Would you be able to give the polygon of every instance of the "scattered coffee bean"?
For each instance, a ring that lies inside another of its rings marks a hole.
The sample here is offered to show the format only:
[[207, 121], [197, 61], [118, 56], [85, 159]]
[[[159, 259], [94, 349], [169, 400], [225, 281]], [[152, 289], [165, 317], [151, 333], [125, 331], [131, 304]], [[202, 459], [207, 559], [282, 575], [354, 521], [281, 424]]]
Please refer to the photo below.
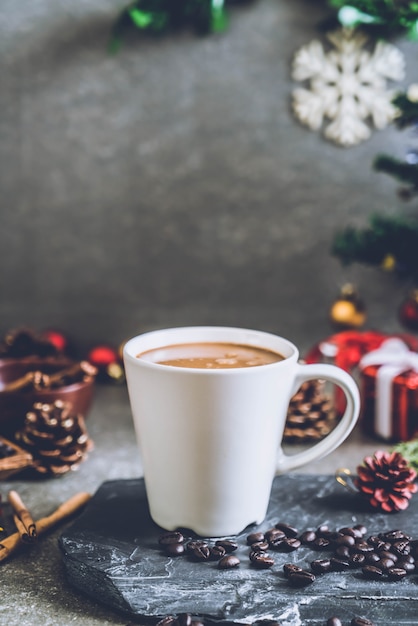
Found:
[[175, 617], [171, 615], [167, 615], [157, 622], [156, 626], [171, 626], [176, 622], [176, 618]]
[[271, 545], [267, 542], [258, 542], [251, 544], [251, 550], [257, 552], [265, 552], [270, 546]]
[[317, 559], [311, 562], [311, 568], [314, 573], [325, 573], [330, 571], [331, 569], [331, 563], [330, 559]]
[[181, 613], [177, 616], [177, 620], [178, 626], [191, 626], [192, 622], [192, 617], [190, 613]]
[[283, 571], [285, 576], [287, 577], [291, 574], [295, 572], [298, 572], [303, 571], [303, 568], [295, 564], [291, 563], [287, 563], [283, 565]]
[[257, 543], [265, 541], [265, 537], [264, 533], [260, 532], [256, 532], [249, 534], [247, 537], [247, 543], [250, 545], [254, 543]]
[[323, 536], [325, 532], [325, 534], [326, 534], [330, 532], [329, 526], [324, 524], [318, 527], [316, 532], [318, 536]]
[[268, 569], [274, 565], [274, 559], [266, 553], [260, 552], [251, 552], [249, 557], [252, 565], [259, 569]]
[[362, 524], [358, 524], [353, 527], [354, 529], [359, 530], [362, 536], [365, 536], [367, 532], [367, 528], [363, 525]]
[[301, 546], [301, 542], [299, 539], [291, 537], [286, 537], [288, 538], [284, 539], [280, 545], [280, 550], [284, 552], [291, 552], [296, 550]]
[[348, 561], [350, 565], [350, 567], [354, 568], [364, 566], [366, 562], [366, 555], [365, 555], [361, 553], [354, 553], [349, 556]]
[[327, 619], [326, 626], [342, 626], [342, 624], [341, 620], [337, 617], [331, 617]]
[[310, 547], [317, 550], [325, 550], [331, 547], [331, 541], [323, 536], [320, 536], [310, 544]]
[[355, 546], [356, 552], [367, 553], [373, 552], [374, 551], [374, 547], [365, 541], [361, 541], [355, 544], [357, 545]]
[[362, 617], [355, 617], [351, 620], [350, 625], [353, 626], [375, 626], [375, 624], [370, 620], [366, 618]]
[[265, 537], [265, 541], [268, 542], [273, 542], [275, 541], [284, 539], [286, 537], [285, 533], [281, 530], [274, 528], [267, 531], [266, 530]]
[[385, 571], [394, 567], [395, 566], [395, 562], [393, 559], [389, 558], [383, 558], [379, 560], [381, 561], [376, 562], [375, 566]]
[[314, 574], [310, 572], [305, 570], [294, 572], [289, 574], [288, 579], [290, 584], [295, 587], [304, 587], [309, 585], [313, 583], [316, 578]]
[[179, 556], [183, 555], [185, 551], [185, 547], [183, 543], [169, 543], [165, 545], [164, 546], [164, 551], [167, 555], [172, 556]]
[[415, 572], [416, 568], [416, 566], [414, 562], [406, 561], [399, 559], [401, 560], [397, 560], [396, 567], [404, 569], [408, 574], [411, 573]]
[[380, 559], [383, 559], [387, 558], [393, 560], [395, 563], [398, 559], [397, 555], [392, 552], [385, 550], [381, 550], [383, 551], [378, 551], [377, 553]]
[[208, 547], [208, 545], [206, 541], [200, 540], [191, 540], [187, 543], [186, 548], [186, 550], [192, 554], [196, 547], [197, 548], [204, 547]]
[[227, 555], [220, 559], [218, 563], [218, 568], [221, 569], [231, 569], [237, 567], [240, 563], [240, 559], [234, 555], [232, 554], [227, 554]]
[[218, 560], [224, 556], [225, 556], [226, 552], [225, 548], [222, 546], [218, 545], [214, 545], [209, 548], [210, 553], [209, 556], [209, 560]]
[[349, 535], [340, 535], [333, 540], [334, 542], [334, 546], [342, 546], [351, 547], [355, 545], [355, 539], [353, 536]]
[[406, 575], [407, 577], [407, 571], [403, 568], [398, 567], [394, 567], [387, 570], [387, 575], [389, 580], [393, 581], [397, 581], [403, 579]]
[[350, 568], [350, 564], [348, 560], [340, 559], [342, 558], [331, 557], [330, 561], [331, 569], [334, 571], [342, 571], [346, 570]]
[[362, 568], [362, 571], [365, 578], [372, 580], [376, 580], [382, 578], [383, 574], [383, 573], [382, 569], [372, 565], [367, 565]]
[[230, 540], [217, 540], [214, 545], [222, 546], [228, 554], [229, 553], [233, 552], [238, 549], [238, 544], [234, 541]]
[[410, 542], [405, 540], [400, 540], [402, 541], [397, 541], [393, 543], [392, 548], [393, 551], [397, 554], [402, 556], [409, 555], [411, 551], [411, 547]]
[[184, 542], [184, 538], [183, 534], [177, 531], [173, 531], [175, 532], [169, 532], [162, 534], [159, 538], [159, 544], [163, 546], [165, 546], [169, 544], [179, 544]]
[[299, 539], [304, 544], [308, 544], [308, 545], [314, 542], [317, 538], [317, 534], [313, 531], [304, 531], [306, 532], [302, 533]]
[[363, 537], [363, 533], [358, 528], [354, 527], [342, 527], [344, 528], [340, 528], [338, 532], [339, 532], [345, 535], [349, 535], [355, 538], [361, 538]]
[[335, 555], [341, 558], [347, 558], [350, 556], [351, 552], [349, 548], [349, 547], [342, 545], [343, 546], [338, 546], [335, 550]]
[[379, 561], [380, 559], [379, 555], [377, 553], [373, 552], [369, 553], [365, 553], [367, 554], [362, 553], [358, 553], [358, 554], [362, 554], [365, 556], [365, 560], [367, 564], [371, 564], [372, 565]]
[[204, 561], [209, 559], [211, 553], [210, 548], [207, 544], [203, 543], [203, 544], [195, 546], [194, 549], [192, 549], [190, 553], [193, 558], [199, 561]]
[[275, 528], [281, 530], [285, 533], [286, 537], [291, 537], [296, 538], [299, 533], [297, 529], [285, 523], [284, 523], [279, 522], [275, 524]]

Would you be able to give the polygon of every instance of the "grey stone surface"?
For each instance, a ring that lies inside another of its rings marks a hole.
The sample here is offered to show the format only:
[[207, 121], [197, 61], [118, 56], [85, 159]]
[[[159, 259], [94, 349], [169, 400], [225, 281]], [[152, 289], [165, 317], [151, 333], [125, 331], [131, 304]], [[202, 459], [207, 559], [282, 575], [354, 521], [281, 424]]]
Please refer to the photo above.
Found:
[[[0, 624], [10, 626], [68, 626], [73, 623], [82, 626], [126, 626], [129, 620], [114, 610], [99, 603], [72, 588], [66, 578], [61, 554], [58, 545], [58, 539], [62, 532], [71, 525], [71, 520], [45, 536], [29, 550], [23, 550], [11, 559], [0, 564], [0, 577], [2, 592], [0, 604]], [[64, 501], [79, 491], [87, 491], [93, 494], [104, 481], [121, 479], [128, 480], [142, 476], [142, 467], [136, 446], [126, 387], [99, 387], [92, 410], [86, 422], [89, 433], [95, 444], [95, 448], [77, 472], [67, 474], [59, 479], [35, 480], [21, 474], [6, 482], [0, 483], [0, 491], [3, 503], [7, 501], [8, 490], [12, 488], [18, 491], [36, 519], [49, 514]], [[330, 475], [328, 479], [332, 484], [334, 471], [340, 467], [347, 467], [354, 471], [365, 455], [385, 446], [380, 442], [361, 435], [361, 429], [357, 426], [346, 442], [337, 450], [325, 458], [305, 466], [298, 473]], [[394, 523], [396, 516], [390, 518], [387, 523]], [[287, 452], [297, 451], [292, 447]], [[7, 510], [7, 503], [2, 508]]]
[[[318, 23], [327, 13], [325, 0], [256, 0], [231, 9], [230, 28], [220, 36], [201, 38], [188, 31], [157, 38], [130, 38], [115, 57], [107, 53], [110, 28], [127, 0], [22, 0], [2, 0], [0, 8], [0, 209], [1, 219], [0, 240], [0, 331], [25, 323], [37, 328], [59, 326], [74, 336], [81, 349], [104, 340], [117, 343], [144, 329], [182, 324], [232, 324], [273, 330], [302, 344], [328, 332], [327, 310], [341, 284], [350, 279], [359, 285], [369, 310], [369, 326], [397, 330], [396, 311], [405, 289], [390, 277], [362, 267], [343, 268], [328, 254], [335, 230], [346, 224], [363, 225], [372, 212], [405, 212], [392, 178], [372, 172], [372, 161], [378, 152], [405, 155], [407, 139], [392, 127], [374, 134], [370, 141], [350, 150], [338, 148], [297, 124], [290, 111], [291, 90], [290, 63], [297, 48], [319, 36]], [[407, 55], [406, 85], [416, 80], [417, 44], [402, 40], [398, 44]]]
[[[163, 531], [152, 520], [149, 514], [143, 480], [111, 481], [103, 484], [80, 518], [63, 535], [60, 540], [69, 581], [76, 587], [102, 602], [134, 616], [159, 619], [168, 614], [191, 613], [207, 621], [249, 623], [265, 620], [274, 620], [295, 626], [299, 624], [324, 625], [324, 618], [337, 614], [344, 623], [358, 615], [367, 617], [380, 626], [392, 626], [395, 618], [397, 626], [415, 624], [418, 607], [415, 576], [406, 577], [401, 584], [366, 580], [358, 570], [331, 573], [317, 577], [314, 584], [302, 589], [291, 588], [282, 571], [284, 563], [292, 563], [309, 570], [312, 559], [329, 557], [329, 552], [313, 550], [305, 545], [291, 554], [269, 551], [276, 563], [269, 570], [258, 570], [251, 566], [246, 538], [249, 532], [269, 530], [278, 522], [288, 523], [302, 531], [326, 524], [333, 530], [355, 524], [366, 525], [369, 535], [394, 529], [393, 517], [370, 510], [361, 496], [341, 494], [341, 487], [327, 476], [290, 475], [277, 477], [274, 482], [267, 517], [261, 525], [249, 527], [233, 538], [239, 546], [235, 554], [240, 560], [239, 567], [222, 572], [214, 562], [196, 562], [186, 556], [172, 558], [159, 550], [158, 539]], [[418, 507], [414, 501], [409, 509], [396, 516], [396, 527], [408, 533], [417, 533]]]

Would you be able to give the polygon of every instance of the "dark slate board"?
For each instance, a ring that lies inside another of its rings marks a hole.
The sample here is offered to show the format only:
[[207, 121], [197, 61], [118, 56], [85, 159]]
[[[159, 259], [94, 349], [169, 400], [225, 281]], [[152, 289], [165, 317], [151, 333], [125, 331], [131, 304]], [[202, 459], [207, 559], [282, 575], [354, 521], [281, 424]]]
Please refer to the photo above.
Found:
[[356, 615], [370, 618], [379, 626], [418, 625], [418, 576], [414, 574], [397, 583], [364, 580], [360, 572], [355, 570], [319, 576], [313, 585], [303, 589], [291, 589], [282, 572], [283, 563], [293, 562], [309, 569], [309, 562], [328, 553], [315, 552], [304, 546], [289, 555], [271, 551], [276, 563], [271, 570], [257, 570], [250, 566], [246, 536], [255, 529], [266, 530], [279, 521], [286, 521], [301, 531], [327, 523], [332, 529], [361, 523], [368, 527], [368, 534], [399, 528], [418, 538], [418, 497], [413, 498], [407, 511], [394, 514], [381, 514], [371, 510], [360, 495], [350, 493], [337, 484], [333, 476], [289, 475], [275, 478], [267, 519], [258, 527], [252, 526], [235, 538], [240, 546], [236, 554], [242, 559], [239, 568], [221, 571], [214, 562], [195, 563], [184, 556], [172, 558], [165, 556], [158, 548], [158, 538], [162, 531], [150, 518], [143, 479], [110, 481], [103, 484], [76, 522], [61, 536], [60, 543], [68, 579], [76, 588], [97, 600], [140, 620], [146, 618], [156, 620], [165, 615], [188, 612], [201, 617], [207, 622], [252, 623], [259, 620], [275, 619], [285, 626], [323, 626], [329, 616], [337, 615], [346, 624]]

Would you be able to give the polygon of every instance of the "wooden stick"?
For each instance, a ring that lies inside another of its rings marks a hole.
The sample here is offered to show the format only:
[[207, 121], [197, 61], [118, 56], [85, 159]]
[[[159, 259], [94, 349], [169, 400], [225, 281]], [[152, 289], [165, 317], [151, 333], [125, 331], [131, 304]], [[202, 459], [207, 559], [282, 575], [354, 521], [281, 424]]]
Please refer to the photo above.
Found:
[[14, 521], [23, 541], [28, 542], [34, 541], [37, 537], [37, 532], [36, 525], [29, 511], [23, 502], [19, 494], [15, 491], [11, 490], [8, 495], [8, 499], [14, 511]]
[[[90, 493], [80, 492], [72, 497], [57, 508], [52, 514], [37, 521], [36, 525], [38, 536], [46, 532], [65, 519], [75, 513], [87, 503], [91, 497]], [[0, 544], [0, 561], [4, 560], [10, 556], [22, 545], [22, 541], [20, 533], [16, 532], [3, 540]]]

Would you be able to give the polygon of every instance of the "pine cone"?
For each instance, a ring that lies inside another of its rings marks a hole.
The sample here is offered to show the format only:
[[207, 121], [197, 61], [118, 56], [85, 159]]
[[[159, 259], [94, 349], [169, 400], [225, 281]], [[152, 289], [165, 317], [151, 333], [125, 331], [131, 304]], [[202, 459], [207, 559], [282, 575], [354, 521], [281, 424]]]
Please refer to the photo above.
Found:
[[71, 413], [71, 405], [60, 400], [56, 400], [53, 404], [34, 403], [32, 411], [27, 413], [22, 430], [15, 434], [17, 441], [31, 453], [34, 459], [33, 467], [40, 474], [57, 476], [78, 468], [79, 464], [86, 458], [88, 451], [92, 449], [93, 444], [87, 433], [83, 416]]
[[19, 328], [7, 332], [0, 343], [0, 358], [23, 358], [29, 356], [36, 356], [43, 358], [57, 355], [58, 351], [52, 342], [36, 335], [31, 329]]
[[406, 509], [409, 504], [409, 500], [418, 489], [417, 485], [412, 483], [417, 476], [416, 471], [409, 466], [405, 458], [399, 452], [391, 452], [378, 451], [371, 457], [367, 457], [363, 460], [364, 465], [357, 466], [357, 478], [354, 479], [354, 483], [359, 490], [367, 496], [372, 506], [386, 512], [392, 512]]
[[319, 380], [305, 381], [298, 391], [292, 398], [290, 402], [285, 427], [283, 440], [287, 443], [314, 441], [318, 440], [326, 436], [332, 430], [335, 425], [335, 413], [332, 409], [331, 403], [328, 395], [324, 393], [324, 383]]

